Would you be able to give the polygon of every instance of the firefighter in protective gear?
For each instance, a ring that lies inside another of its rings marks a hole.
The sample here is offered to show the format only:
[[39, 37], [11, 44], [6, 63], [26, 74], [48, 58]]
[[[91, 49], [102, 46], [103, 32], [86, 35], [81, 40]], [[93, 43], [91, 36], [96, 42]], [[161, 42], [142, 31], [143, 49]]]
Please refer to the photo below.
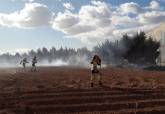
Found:
[[100, 73], [101, 67], [101, 60], [99, 56], [98, 55], [94, 55], [93, 60], [92, 58], [91, 65], [92, 65], [91, 68], [91, 87], [95, 86], [94, 85], [95, 78], [96, 79], [97, 79], [98, 82], [100, 86], [102, 85], [101, 76], [101, 71]]
[[25, 59], [21, 60], [20, 64], [22, 64], [24, 71], [26, 67], [26, 63], [30, 63], [27, 61], [27, 58], [23, 58]]
[[37, 57], [35, 55], [34, 58], [32, 60], [32, 66], [31, 71], [37, 71], [36, 66], [37, 61]]

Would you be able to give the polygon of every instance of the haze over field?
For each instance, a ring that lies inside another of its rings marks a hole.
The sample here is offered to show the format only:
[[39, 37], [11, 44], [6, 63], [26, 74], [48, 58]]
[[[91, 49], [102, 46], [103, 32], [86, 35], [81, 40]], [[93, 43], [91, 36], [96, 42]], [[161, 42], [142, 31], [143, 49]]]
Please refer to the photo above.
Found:
[[161, 66], [162, 58], [160, 39], [160, 33], [165, 30], [165, 0], [0, 0], [0, 114], [89, 114], [165, 114], [165, 67]]
[[[129, 36], [133, 36], [141, 31], [146, 32], [148, 36], [152, 35], [153, 39], [159, 39], [159, 33], [163, 30], [165, 21], [165, 2], [162, 0], [133, 0], [135, 1], [129, 0], [125, 1], [121, 0], [114, 1], [104, 0], [78, 0], [80, 1], [72, 0], [46, 0], [6, 0], [4, 1], [0, 1], [0, 54], [9, 52], [9, 54], [5, 54], [0, 56], [0, 60], [1, 64], [0, 66], [5, 67], [9, 66], [11, 67], [20, 66], [19, 63], [23, 57], [27, 57], [30, 63], [33, 56], [37, 55], [39, 60], [38, 65], [48, 65], [52, 66], [67, 65], [76, 65], [89, 66], [90, 60], [92, 56], [96, 51], [95, 47], [105, 43], [106, 40], [112, 42], [105, 50], [105, 45], [104, 48], [105, 53], [103, 60], [107, 62], [112, 63], [113, 59], [117, 62], [122, 57], [116, 57], [119, 52], [127, 50], [126, 46], [123, 46], [122, 43], [118, 43], [119, 49], [114, 42], [120, 41], [125, 33]], [[75, 50], [82, 49], [83, 54]], [[108, 55], [111, 61], [109, 59], [105, 60], [105, 58], [109, 58], [106, 56]], [[86, 47], [84, 53], [83, 51], [83, 47]], [[56, 54], [55, 50], [60, 50]], [[42, 50], [44, 46], [46, 49]], [[11, 57], [10, 54], [14, 54]], [[99, 55], [103, 57], [103, 54]], [[52, 51], [49, 53], [50, 50], [54, 50]], [[112, 47], [112, 49], [107, 48]], [[116, 51], [112, 50], [116, 49]], [[120, 58], [116, 60], [116, 58]]]

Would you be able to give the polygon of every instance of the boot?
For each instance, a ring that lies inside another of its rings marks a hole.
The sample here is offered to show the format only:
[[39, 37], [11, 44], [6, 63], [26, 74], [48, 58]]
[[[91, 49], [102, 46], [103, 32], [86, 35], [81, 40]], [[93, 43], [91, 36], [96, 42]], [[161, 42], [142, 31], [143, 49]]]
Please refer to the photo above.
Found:
[[91, 87], [93, 87], [93, 83], [91, 83]]

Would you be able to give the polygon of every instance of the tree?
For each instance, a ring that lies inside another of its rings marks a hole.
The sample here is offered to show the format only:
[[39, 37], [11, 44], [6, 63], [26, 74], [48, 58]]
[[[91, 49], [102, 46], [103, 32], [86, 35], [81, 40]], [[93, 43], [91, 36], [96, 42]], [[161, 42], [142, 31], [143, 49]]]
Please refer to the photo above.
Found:
[[116, 64], [121, 61], [119, 60], [127, 59], [130, 63], [139, 64], [155, 64], [155, 61], [158, 56], [159, 56], [159, 52], [157, 52], [157, 50], [160, 46], [159, 42], [155, 41], [154, 42], [152, 38], [147, 38], [144, 32], [140, 32], [131, 37], [127, 35], [128, 34], [122, 36], [121, 40], [113, 42], [111, 42], [108, 40], [104, 42], [100, 45], [94, 47], [95, 54], [96, 53], [97, 53], [102, 56], [103, 62], [104, 60], [107, 64], [111, 63], [115, 63]]
[[152, 38], [147, 38], [144, 32], [139, 32], [141, 33], [137, 34], [130, 39], [132, 43], [130, 47], [126, 47], [128, 48], [126, 52], [125, 57], [130, 62], [138, 64], [155, 64], [155, 61], [159, 54], [157, 51], [157, 49], [158, 49], [160, 45], [159, 46], [159, 42], [153, 41]]

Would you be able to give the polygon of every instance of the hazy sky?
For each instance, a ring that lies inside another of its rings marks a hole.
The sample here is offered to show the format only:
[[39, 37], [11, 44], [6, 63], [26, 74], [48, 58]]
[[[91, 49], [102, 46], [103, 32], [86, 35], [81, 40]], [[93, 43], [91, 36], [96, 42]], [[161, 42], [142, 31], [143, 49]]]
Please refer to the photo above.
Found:
[[51, 0], [0, 0], [0, 53], [9, 52], [24, 52], [30, 49], [35, 49], [43, 47], [49, 48], [53, 46], [59, 49], [61, 46], [66, 47], [77, 48], [86, 46], [90, 48], [106, 39], [113, 41], [118, 38], [123, 34], [127, 33], [132, 34], [141, 30], [147, 31], [165, 21], [165, 0], [101, 0]]

